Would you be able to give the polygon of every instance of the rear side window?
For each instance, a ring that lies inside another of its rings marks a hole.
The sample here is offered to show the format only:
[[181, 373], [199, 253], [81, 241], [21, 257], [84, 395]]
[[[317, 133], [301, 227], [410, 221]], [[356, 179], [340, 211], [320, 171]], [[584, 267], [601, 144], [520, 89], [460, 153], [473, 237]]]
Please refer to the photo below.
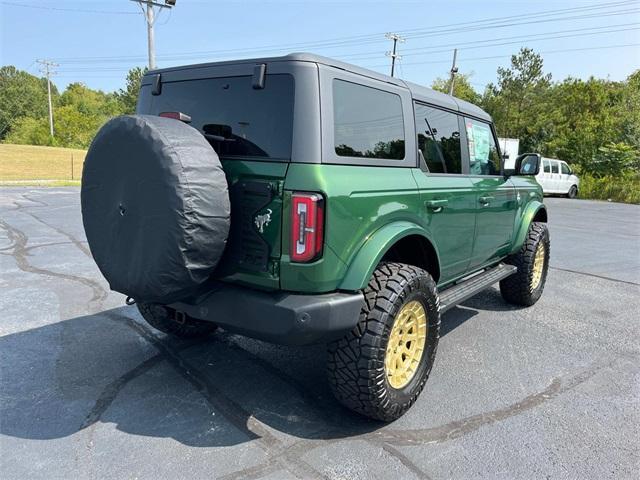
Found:
[[552, 173], [559, 173], [558, 162], [552, 162], [551, 165]]
[[567, 164], [563, 163], [560, 164], [561, 168], [561, 173], [564, 174], [568, 175], [571, 173], [569, 168]]
[[461, 174], [462, 170], [459, 123], [456, 114], [419, 104], [415, 104], [415, 117], [418, 147], [431, 173]]
[[546, 160], [543, 161], [544, 171], [546, 173], [551, 173], [551, 166], [550, 161]]
[[253, 89], [251, 76], [214, 78], [162, 83], [161, 95], [152, 96], [150, 86], [146, 85], [141, 89], [138, 113], [157, 115], [164, 112], [180, 112], [191, 117], [190, 125], [202, 132], [219, 155], [224, 158], [264, 158], [286, 160], [290, 159], [293, 127], [294, 77], [288, 74], [273, 74], [266, 76], [264, 89]]
[[466, 118], [465, 119], [466, 130], [468, 143], [470, 163], [470, 168], [469, 173], [473, 175], [499, 175], [501, 171], [501, 161], [497, 146], [490, 125], [484, 122]]
[[405, 147], [404, 124], [401, 99], [398, 95], [381, 90], [340, 80], [333, 79], [333, 102], [335, 151], [338, 156], [401, 160], [405, 158]]

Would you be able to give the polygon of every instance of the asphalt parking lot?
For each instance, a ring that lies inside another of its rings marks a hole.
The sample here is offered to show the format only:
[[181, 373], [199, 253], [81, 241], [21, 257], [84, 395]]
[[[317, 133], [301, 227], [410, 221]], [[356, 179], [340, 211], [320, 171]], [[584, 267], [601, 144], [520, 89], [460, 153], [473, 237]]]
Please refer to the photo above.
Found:
[[329, 478], [333, 479], [424, 478], [637, 478], [640, 461], [640, 206], [548, 198], [552, 247], [551, 268], [544, 295], [535, 307], [520, 310], [504, 304], [496, 288], [477, 296], [444, 315], [441, 341], [433, 373], [417, 404], [396, 423], [385, 425], [358, 418], [336, 404], [325, 381], [323, 347], [292, 348], [275, 346], [218, 331], [208, 342], [173, 341], [144, 324], [134, 307], [123, 306], [124, 296], [111, 293], [94, 265], [84, 238], [79, 210], [79, 190], [74, 188], [0, 188], [0, 463], [0, 476], [6, 479], [51, 478]]

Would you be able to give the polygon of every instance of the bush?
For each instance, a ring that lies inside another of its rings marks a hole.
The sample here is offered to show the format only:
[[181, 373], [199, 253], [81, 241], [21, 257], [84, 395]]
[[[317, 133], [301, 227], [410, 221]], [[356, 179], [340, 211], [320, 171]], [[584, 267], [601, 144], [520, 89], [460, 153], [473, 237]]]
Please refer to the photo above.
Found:
[[580, 176], [579, 198], [587, 199], [606, 200], [625, 203], [640, 204], [640, 174], [636, 173], [629, 173], [617, 176], [605, 176], [597, 178], [583, 172]]

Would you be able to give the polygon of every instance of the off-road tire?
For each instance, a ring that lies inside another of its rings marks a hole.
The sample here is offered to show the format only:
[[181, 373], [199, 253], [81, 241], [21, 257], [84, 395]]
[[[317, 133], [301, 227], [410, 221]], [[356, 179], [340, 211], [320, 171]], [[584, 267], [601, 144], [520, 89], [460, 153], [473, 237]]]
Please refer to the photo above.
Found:
[[570, 199], [573, 199], [577, 197], [578, 190], [576, 185], [572, 185], [569, 190], [566, 196]]
[[[382, 263], [377, 268], [364, 292], [365, 302], [357, 325], [350, 333], [328, 345], [328, 377], [333, 393], [340, 402], [348, 408], [367, 417], [386, 422], [392, 421], [403, 415], [417, 399], [427, 380], [433, 365], [438, 344], [440, 323], [439, 303], [436, 284], [430, 274], [417, 267], [400, 263]], [[385, 370], [385, 356], [390, 334], [398, 313], [403, 305], [415, 300], [421, 303], [427, 316], [427, 335], [420, 363], [412, 378], [404, 388], [396, 389], [389, 384]]]
[[175, 337], [189, 339], [206, 337], [218, 328], [216, 324], [191, 318], [187, 316], [180, 320], [176, 318], [175, 311], [162, 305], [146, 303], [136, 303], [138, 309], [145, 320], [153, 327], [162, 332]]
[[[549, 265], [550, 241], [547, 225], [541, 222], [533, 222], [530, 227], [524, 243], [519, 252], [507, 258], [504, 262], [518, 267], [518, 272], [500, 281], [500, 291], [505, 301], [512, 304], [523, 306], [530, 306], [536, 303], [542, 294], [546, 280]], [[544, 250], [544, 264], [542, 268], [542, 276], [537, 286], [533, 288], [534, 270], [534, 264], [536, 253], [542, 246]]]

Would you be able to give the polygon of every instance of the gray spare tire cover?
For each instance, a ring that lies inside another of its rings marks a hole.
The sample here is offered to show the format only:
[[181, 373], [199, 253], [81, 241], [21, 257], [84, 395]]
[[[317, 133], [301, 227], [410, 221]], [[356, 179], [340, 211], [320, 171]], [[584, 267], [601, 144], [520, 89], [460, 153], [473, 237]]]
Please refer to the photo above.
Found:
[[189, 295], [211, 275], [222, 256], [229, 230], [230, 208], [227, 182], [217, 154], [199, 131], [177, 120], [147, 115], [133, 115], [114, 118], [102, 127], [91, 144], [84, 163], [81, 197], [83, 223], [92, 255], [111, 288], [142, 302], [170, 303]]

